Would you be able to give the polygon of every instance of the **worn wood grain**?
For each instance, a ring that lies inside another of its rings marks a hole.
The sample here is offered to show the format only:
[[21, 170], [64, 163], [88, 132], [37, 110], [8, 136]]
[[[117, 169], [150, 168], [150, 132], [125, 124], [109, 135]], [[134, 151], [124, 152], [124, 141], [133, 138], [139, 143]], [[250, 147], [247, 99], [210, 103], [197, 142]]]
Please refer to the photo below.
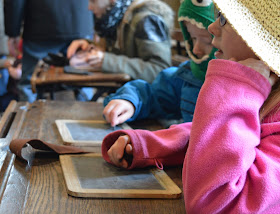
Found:
[[[13, 161], [10, 168], [5, 167], [1, 170], [1, 174], [9, 171], [5, 187], [0, 202], [0, 214], [15, 213], [63, 213], [100, 213], [105, 214], [120, 213], [169, 213], [185, 213], [183, 197], [179, 199], [89, 199], [70, 197], [67, 192], [58, 155], [50, 152], [42, 152], [26, 147], [24, 154], [28, 161], [27, 163], [17, 159]], [[57, 119], [96, 120], [103, 120], [102, 114], [103, 106], [97, 103], [84, 102], [35, 101], [37, 102], [27, 105], [21, 103], [17, 103], [15, 111], [25, 111], [25, 118], [22, 122], [22, 126], [19, 130], [18, 135], [19, 138], [39, 138], [45, 141], [57, 144], [63, 144], [57, 128], [54, 121]], [[165, 168], [166, 172], [178, 186], [182, 189], [181, 174], [181, 166], [174, 168]], [[5, 160], [14, 156], [7, 151]], [[142, 121], [141, 123], [149, 128], [149, 125]], [[136, 122], [135, 126], [139, 126]]]
[[89, 75], [84, 75], [70, 74], [64, 73], [63, 67], [59, 67], [49, 66], [45, 64], [38, 64], [35, 69], [34, 73], [32, 74], [31, 81], [32, 90], [35, 94], [37, 87], [49, 85], [50, 86], [57, 84], [70, 84], [88, 86], [98, 86], [98, 83], [102, 83], [102, 86], [106, 86], [110, 87], [115, 86], [119, 87], [120, 85], [117, 83], [123, 84], [131, 80], [131, 78], [128, 74], [122, 73], [111, 73], [93, 72]]

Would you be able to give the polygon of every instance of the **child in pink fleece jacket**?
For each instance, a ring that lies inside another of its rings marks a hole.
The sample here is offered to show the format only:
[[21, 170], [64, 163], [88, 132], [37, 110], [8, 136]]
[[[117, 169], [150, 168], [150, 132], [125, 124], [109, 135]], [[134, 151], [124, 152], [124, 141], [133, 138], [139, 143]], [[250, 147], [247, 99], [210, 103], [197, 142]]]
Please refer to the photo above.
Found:
[[[138, 167], [155, 166], [169, 166], [183, 163], [183, 187], [186, 211], [188, 213], [280, 213], [280, 84], [279, 77], [280, 71], [280, 32], [279, 1], [245, 0], [213, 0], [219, 11], [217, 20], [209, 26], [208, 30], [214, 37], [212, 43], [218, 50], [215, 55], [218, 59], [210, 61], [205, 80], [199, 95], [196, 106], [193, 122], [173, 126], [166, 130], [160, 130], [152, 132], [144, 130], [122, 130], [114, 132], [105, 137], [102, 146], [102, 153], [105, 160], [117, 166], [130, 169]], [[132, 156], [132, 162], [122, 159], [124, 152]]]

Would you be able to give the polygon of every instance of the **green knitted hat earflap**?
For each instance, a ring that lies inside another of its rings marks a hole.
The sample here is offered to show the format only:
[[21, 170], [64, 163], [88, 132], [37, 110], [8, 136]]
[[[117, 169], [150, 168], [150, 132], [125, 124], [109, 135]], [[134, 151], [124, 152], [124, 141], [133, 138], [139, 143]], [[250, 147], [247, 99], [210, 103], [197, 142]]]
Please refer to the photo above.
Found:
[[187, 29], [184, 24], [184, 21], [187, 21], [201, 29], [206, 29], [207, 31], [209, 25], [215, 21], [214, 12], [214, 6], [211, 0], [181, 0], [181, 3], [178, 14], [178, 20], [185, 40], [185, 44], [188, 55], [191, 59], [191, 68], [195, 77], [204, 81], [207, 68], [208, 62], [214, 58], [214, 52], [217, 51], [213, 48], [212, 52], [207, 56], [201, 57], [203, 58], [198, 58], [192, 51], [193, 47], [193, 43], [189, 33], [188, 33]]

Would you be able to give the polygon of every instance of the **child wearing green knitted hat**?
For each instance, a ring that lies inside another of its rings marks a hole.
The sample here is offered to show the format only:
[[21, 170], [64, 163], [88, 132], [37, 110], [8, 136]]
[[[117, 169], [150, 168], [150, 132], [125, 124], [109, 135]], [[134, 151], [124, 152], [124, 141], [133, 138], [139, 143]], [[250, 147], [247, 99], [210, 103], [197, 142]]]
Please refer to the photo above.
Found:
[[192, 37], [186, 26], [186, 22], [196, 26], [198, 28], [203, 30], [207, 30], [208, 26], [215, 21], [213, 10], [212, 0], [186, 0], [182, 1], [178, 14], [178, 20], [184, 37], [186, 50], [188, 55], [192, 60], [190, 64], [192, 72], [195, 77], [204, 81], [208, 63], [210, 60], [214, 58], [214, 52], [217, 50], [212, 48], [211, 54], [206, 54], [202, 56], [198, 56], [194, 51], [194, 42]]
[[169, 126], [169, 121], [174, 122], [188, 122], [192, 121], [196, 100], [201, 87], [203, 83], [207, 65], [210, 59], [214, 58], [214, 49], [211, 43], [212, 39], [211, 35], [207, 30], [208, 25], [214, 22], [214, 13], [212, 1], [185, 0], [181, 4], [179, 11], [179, 19], [182, 31], [186, 40], [186, 49], [191, 60], [184, 62], [178, 67], [171, 67], [160, 72], [152, 84], [142, 80], [135, 80], [128, 83], [116, 91], [117, 92], [106, 97], [104, 101], [104, 109], [103, 113], [106, 119], [113, 126], [117, 125], [123, 122], [137, 120], [145, 118], [155, 118], [164, 121], [164, 125]]

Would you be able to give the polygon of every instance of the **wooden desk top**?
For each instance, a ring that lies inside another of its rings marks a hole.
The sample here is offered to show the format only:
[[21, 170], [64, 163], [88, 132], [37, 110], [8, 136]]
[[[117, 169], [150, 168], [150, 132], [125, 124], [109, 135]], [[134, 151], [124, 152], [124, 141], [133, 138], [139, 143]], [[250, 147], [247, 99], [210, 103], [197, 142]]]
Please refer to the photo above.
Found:
[[[76, 198], [68, 195], [67, 193], [63, 175], [58, 155], [54, 153], [37, 151], [28, 147], [25, 155], [30, 160], [26, 163], [16, 158], [15, 155], [10, 153], [8, 146], [11, 139], [18, 138], [38, 138], [42, 140], [58, 144], [62, 144], [62, 140], [54, 122], [57, 119], [66, 119], [97, 120], [102, 119], [101, 113], [103, 108], [101, 104], [90, 102], [72, 102], [50, 101], [39, 100], [32, 104], [12, 102], [1, 119], [0, 128], [0, 213], [61, 213], [100, 213], [104, 214], [121, 213], [164, 213], [168, 214], [173, 213], [185, 213], [184, 202], [183, 197], [179, 199], [94, 199]], [[164, 169], [177, 185], [182, 189], [181, 167]], [[161, 127], [157, 124], [151, 124], [150, 121], [140, 121], [142, 122], [129, 125], [137, 127], [149, 128], [155, 130]]]
[[39, 62], [34, 71], [32, 75], [31, 80], [32, 91], [35, 93], [36, 91], [36, 86], [48, 85], [53, 84], [57, 84], [61, 83], [66, 84], [78, 84], [85, 83], [83, 84], [94, 83], [118, 83], [122, 83], [123, 84], [131, 80], [131, 78], [128, 74], [122, 73], [105, 73], [98, 71], [94, 71], [89, 75], [70, 74], [64, 73], [63, 68], [64, 67], [58, 67], [50, 66], [44, 63]]

